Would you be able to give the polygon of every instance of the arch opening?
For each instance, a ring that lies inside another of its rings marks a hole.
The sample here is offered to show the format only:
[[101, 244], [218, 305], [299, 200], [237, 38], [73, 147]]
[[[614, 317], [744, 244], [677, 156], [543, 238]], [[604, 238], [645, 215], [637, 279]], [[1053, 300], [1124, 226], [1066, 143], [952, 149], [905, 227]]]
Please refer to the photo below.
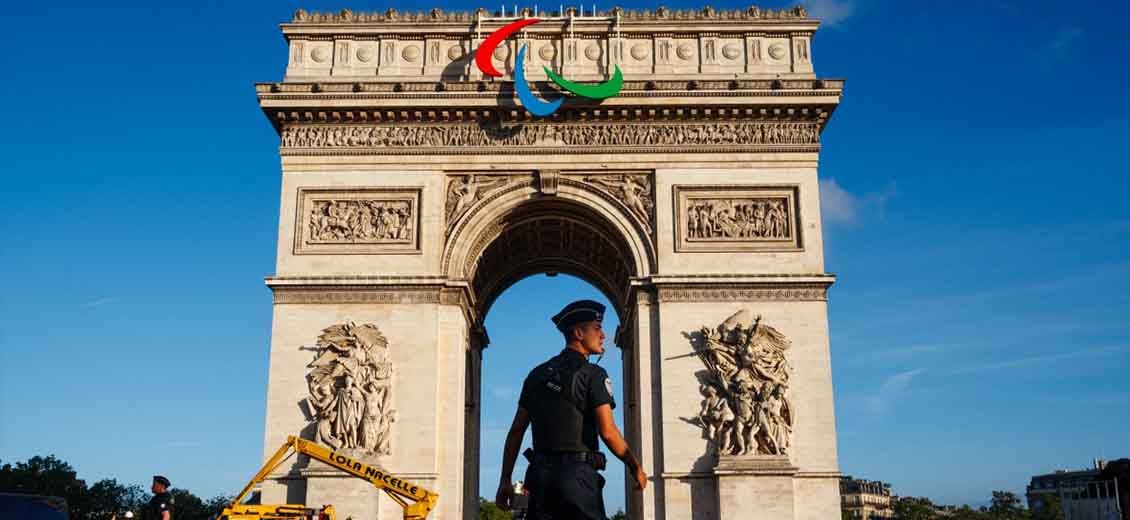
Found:
[[590, 283], [603, 293], [621, 316], [628, 302], [630, 281], [641, 270], [636, 261], [636, 256], [620, 231], [605, 218], [583, 204], [555, 197], [527, 200], [498, 217], [495, 223], [486, 230], [486, 240], [477, 241], [481, 246], [470, 251], [469, 257], [476, 260], [467, 263], [464, 273], [475, 296], [477, 315], [484, 316], [501, 293], [519, 280], [537, 274], [570, 274]]
[[[489, 435], [508, 429], [526, 372], [563, 348], [561, 337], [547, 320], [570, 300], [586, 298], [606, 301], [615, 318], [607, 314], [604, 366], [616, 383], [616, 421], [626, 436], [632, 437], [635, 412], [625, 392], [636, 383], [631, 363], [617, 347], [630, 340], [637, 317], [631, 310], [633, 280], [646, 276], [652, 271], [655, 257], [650, 238], [627, 213], [608, 200], [577, 188], [562, 186], [554, 197], [541, 194], [528, 185], [495, 196], [470, 210], [456, 223], [445, 252], [444, 265], [449, 278], [466, 282], [477, 321], [467, 354], [466, 469], [465, 510], [476, 511], [480, 477], [483, 462], [490, 468], [502, 452], [487, 446]], [[605, 497], [612, 510], [627, 509], [623, 470], [610, 465]], [[571, 290], [538, 292], [527, 305], [516, 308], [507, 296], [512, 287], [567, 287]], [[487, 316], [494, 326], [507, 320], [492, 310], [501, 295], [508, 300], [501, 305], [510, 323], [497, 330], [497, 340], [486, 335]], [[484, 377], [484, 365], [491, 365], [489, 372], [494, 375], [502, 365], [516, 364], [502, 381]], [[500, 403], [505, 411], [491, 411], [499, 386], [515, 390]], [[512, 353], [504, 356], [484, 356], [488, 344]], [[546, 280], [533, 277], [541, 273], [569, 275]], [[514, 349], [505, 349], [513, 343], [523, 352], [515, 357]]]
[[[611, 302], [593, 284], [572, 275], [564, 274], [552, 278], [534, 275], [521, 279], [503, 291], [485, 317], [485, 326], [491, 331], [490, 346], [482, 353], [480, 373], [479, 415], [477, 427], [479, 463], [468, 469], [478, 480], [477, 495], [492, 500], [499, 481], [504, 441], [517, 406], [524, 379], [531, 369], [558, 353], [563, 347], [563, 339], [550, 323], [550, 318], [568, 300], [580, 298], [593, 299], [611, 306]], [[607, 333], [604, 356], [590, 358], [591, 362], [598, 363], [610, 374], [616, 406], [613, 411], [616, 423], [624, 432], [626, 428], [627, 400], [624, 378], [625, 353], [612, 345], [612, 332], [620, 323], [615, 313], [607, 313], [604, 322]], [[608, 515], [626, 509], [625, 472], [621, 464], [609, 455], [610, 464], [603, 474], [607, 480], [603, 493]], [[528, 463], [519, 455], [510, 482], [524, 481]], [[527, 429], [521, 448], [532, 447], [532, 430]], [[607, 448], [600, 442], [600, 449], [608, 454]]]

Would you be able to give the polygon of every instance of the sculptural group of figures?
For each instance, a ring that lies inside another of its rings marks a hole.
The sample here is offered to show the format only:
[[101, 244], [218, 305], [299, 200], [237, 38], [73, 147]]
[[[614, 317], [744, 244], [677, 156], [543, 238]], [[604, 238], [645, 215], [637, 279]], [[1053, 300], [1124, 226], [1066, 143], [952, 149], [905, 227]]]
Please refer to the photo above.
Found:
[[790, 342], [777, 330], [761, 323], [760, 316], [754, 319], [752, 325], [742, 326], [748, 312], [741, 310], [715, 329], [701, 328], [703, 343], [696, 348], [696, 353], [708, 369], [701, 388], [705, 399], [696, 421], [703, 427], [705, 437], [711, 441], [720, 455], [785, 455], [789, 449], [795, 412], [786, 395], [791, 368], [784, 356]]
[[761, 238], [784, 239], [791, 238], [785, 199], [781, 198], [773, 199], [723, 200], [700, 201], [690, 204], [686, 211], [688, 238]]
[[390, 453], [390, 432], [396, 413], [392, 407], [391, 390], [392, 365], [386, 340], [375, 325], [350, 322], [325, 328], [317, 343], [318, 353], [315, 360], [307, 366], [311, 369], [306, 378], [310, 395], [306, 400], [308, 410], [316, 422], [315, 440], [337, 450], [356, 450], [363, 453], [382, 455]]
[[409, 202], [393, 202], [381, 200], [316, 200], [311, 212], [310, 231], [310, 239], [320, 241], [406, 240], [410, 240], [412, 229], [412, 211]]

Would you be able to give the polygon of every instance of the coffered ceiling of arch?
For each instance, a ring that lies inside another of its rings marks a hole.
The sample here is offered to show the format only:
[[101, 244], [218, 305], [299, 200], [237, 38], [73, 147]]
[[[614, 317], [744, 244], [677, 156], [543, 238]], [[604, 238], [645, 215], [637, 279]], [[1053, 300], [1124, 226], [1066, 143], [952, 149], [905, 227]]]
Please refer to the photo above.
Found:
[[617, 232], [590, 211], [560, 200], [538, 199], [521, 206], [486, 231], [478, 251], [473, 251], [470, 257], [479, 259], [466, 265], [464, 273], [471, 283], [480, 313], [484, 313], [498, 295], [513, 283], [527, 276], [540, 273], [564, 273], [576, 275], [594, 284], [620, 309], [627, 303], [629, 278], [636, 272], [631, 253]]

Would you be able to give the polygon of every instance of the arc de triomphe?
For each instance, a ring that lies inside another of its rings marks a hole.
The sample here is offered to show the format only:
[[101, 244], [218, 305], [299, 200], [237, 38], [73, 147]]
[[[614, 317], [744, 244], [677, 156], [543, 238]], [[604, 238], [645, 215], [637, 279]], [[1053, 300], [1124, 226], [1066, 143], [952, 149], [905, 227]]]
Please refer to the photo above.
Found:
[[[630, 519], [823, 519], [840, 517], [826, 301], [834, 277], [824, 271], [817, 169], [822, 129], [840, 100], [843, 81], [816, 79], [810, 43], [819, 24], [801, 8], [740, 10], [564, 12], [548, 15], [504, 42], [492, 55], [504, 78], [484, 77], [471, 57], [482, 41], [499, 27], [534, 13], [441, 12], [411, 13], [298, 13], [281, 27], [290, 48], [284, 81], [256, 85], [260, 106], [281, 136], [282, 194], [276, 274], [267, 279], [274, 301], [265, 446], [267, 453], [296, 432], [429, 486], [440, 494], [436, 519], [474, 518], [478, 500], [480, 367], [488, 336], [481, 323], [494, 298], [522, 277], [544, 272], [574, 274], [596, 285], [613, 303], [622, 323], [614, 339], [623, 354], [624, 433], [653, 479], [645, 492], [627, 492]], [[262, 486], [263, 503], [335, 504], [342, 518], [400, 518], [400, 507], [357, 480], [299, 458]], [[514, 99], [513, 66], [520, 47], [527, 46], [526, 77], [539, 96], [552, 97], [542, 65], [573, 81], [599, 83], [621, 70], [624, 83], [619, 95], [597, 102], [572, 97], [552, 117], [534, 118]]]

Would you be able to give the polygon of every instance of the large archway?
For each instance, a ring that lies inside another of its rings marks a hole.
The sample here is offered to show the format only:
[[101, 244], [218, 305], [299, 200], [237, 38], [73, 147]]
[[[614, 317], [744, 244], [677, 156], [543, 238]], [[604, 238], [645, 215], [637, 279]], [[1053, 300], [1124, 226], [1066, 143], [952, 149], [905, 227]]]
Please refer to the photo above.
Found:
[[[479, 415], [479, 496], [492, 499], [499, 481], [504, 441], [516, 407], [524, 379], [531, 368], [543, 362], [562, 348], [562, 340], [549, 319], [565, 302], [580, 298], [592, 299], [605, 304], [608, 309], [604, 319], [607, 335], [604, 355], [590, 358], [590, 362], [598, 364], [607, 371], [611, 379], [616, 406], [613, 413], [617, 426], [624, 428], [624, 419], [623, 350], [613, 344], [613, 333], [620, 324], [612, 302], [591, 283], [570, 274], [549, 275], [535, 274], [515, 282], [496, 299], [484, 317], [485, 329], [489, 332], [490, 344], [482, 353], [480, 398], [477, 402]], [[609, 515], [624, 508], [626, 503], [625, 474], [621, 465], [612, 458], [604, 475], [607, 481], [603, 494]], [[510, 481], [524, 481], [527, 461], [519, 456]], [[528, 430], [522, 446], [532, 446], [532, 432]]]
[[[455, 221], [448, 243], [450, 278], [465, 279], [469, 288], [477, 321], [473, 324], [470, 339], [466, 362], [467, 397], [466, 416], [464, 511], [475, 512], [480, 489], [479, 477], [484, 455], [479, 450], [481, 444], [484, 358], [490, 335], [483, 322], [497, 298], [515, 283], [537, 274], [567, 274], [588, 282], [606, 298], [617, 317], [618, 328], [610, 332], [610, 349], [627, 347], [628, 331], [636, 327], [637, 313], [630, 311], [633, 282], [650, 272], [654, 252], [649, 246], [650, 238], [633, 220], [631, 210], [587, 184], [568, 180], [551, 193], [539, 190], [536, 183], [500, 187], [493, 193], [485, 193], [468, 208], [460, 221]], [[620, 382], [630, 377], [626, 369], [612, 375]], [[620, 412], [626, 418], [636, 408], [621, 406]], [[460, 172], [452, 182], [460, 183], [459, 176], [472, 174]], [[533, 178], [543, 178], [547, 173], [537, 172]], [[560, 345], [547, 345], [550, 353]], [[637, 170], [624, 175], [640, 175]], [[614, 171], [604, 175], [620, 175]]]

